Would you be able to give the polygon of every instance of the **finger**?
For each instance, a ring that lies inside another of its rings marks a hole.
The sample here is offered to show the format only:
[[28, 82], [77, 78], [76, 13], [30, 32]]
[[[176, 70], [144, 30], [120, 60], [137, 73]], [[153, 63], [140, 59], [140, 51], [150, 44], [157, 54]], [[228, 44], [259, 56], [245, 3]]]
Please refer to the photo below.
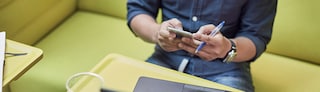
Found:
[[209, 35], [199, 34], [195, 34], [194, 33], [193, 38], [201, 42], [206, 42], [211, 40], [211, 37]]
[[204, 51], [200, 51], [196, 53], [195, 52], [195, 48], [186, 44], [180, 43], [178, 45], [179, 48], [184, 50], [188, 52], [188, 53], [192, 53], [191, 54], [199, 56], [201, 59], [208, 61], [210, 61], [217, 58], [216, 55], [213, 55]]
[[220, 33], [222, 32], [218, 32], [218, 33], [214, 35], [210, 35], [196, 34], [193, 35], [193, 38], [199, 41], [208, 43], [208, 41], [210, 45], [211, 44], [215, 43], [220, 40], [221, 40], [221, 38], [225, 37]]
[[179, 43], [178, 46], [179, 48], [184, 50], [192, 54], [197, 54], [195, 52], [196, 48], [187, 44], [183, 43]]
[[197, 46], [201, 44], [201, 41], [193, 39], [193, 43], [197, 45]]
[[182, 37], [181, 40], [183, 43], [187, 44], [192, 47], [197, 48], [198, 46], [201, 42], [191, 38], [187, 37]]
[[167, 27], [171, 25], [168, 23], [170, 22], [166, 21], [162, 23], [161, 26], [159, 33], [158, 32], [159, 36], [160, 36], [164, 38], [167, 38], [172, 40], [173, 39], [176, 37], [176, 34], [171, 32], [167, 30]]
[[[172, 19], [171, 19], [167, 21], [169, 25], [168, 27], [172, 27], [178, 29], [183, 30], [181, 21], [177, 20], [179, 19], [174, 18]], [[176, 38], [177, 36], [177, 34], [173, 32], [169, 31], [170, 33], [170, 37], [172, 37], [172, 39]], [[166, 31], [168, 31], [168, 28], [166, 27], [167, 28]]]
[[175, 18], [168, 20], [168, 22], [170, 26], [175, 28], [182, 29], [182, 22]]
[[201, 26], [197, 33], [201, 34], [205, 34], [209, 35], [211, 32], [215, 27], [213, 24], [209, 24], [207, 25]]
[[177, 20], [179, 19], [174, 18], [166, 21], [165, 21], [161, 24], [160, 35], [166, 37], [170, 37], [168, 38], [172, 39], [176, 38], [176, 34], [173, 32], [168, 31], [167, 28], [169, 27], [173, 27], [178, 29], [182, 29], [182, 25], [181, 21]]
[[195, 52], [197, 47], [196, 45], [191, 45], [187, 43], [179, 43], [178, 46], [179, 48], [184, 50], [192, 54], [197, 55], [202, 54], [206, 54], [207, 52], [206, 51], [196, 52], [198, 53]]
[[191, 44], [196, 46], [200, 45], [201, 41], [188, 37], [182, 37], [181, 39], [183, 42]]
[[209, 37], [203, 35], [210, 35], [210, 34], [215, 27], [213, 24], [209, 24], [207, 25], [201, 26], [197, 33], [196, 32], [193, 36], [193, 38], [200, 40], [202, 37], [202, 40], [205, 39], [209, 40]]
[[179, 50], [178, 43], [179, 43], [178, 40], [170, 41], [166, 39], [162, 39], [158, 41], [160, 42], [158, 43], [163, 50], [164, 48], [164, 50], [169, 52]]
[[194, 54], [200, 57], [202, 59], [208, 61], [210, 61], [219, 57], [217, 57], [217, 54], [209, 52], [212, 51], [207, 49], [208, 48], [203, 48], [203, 50], [201, 50]]

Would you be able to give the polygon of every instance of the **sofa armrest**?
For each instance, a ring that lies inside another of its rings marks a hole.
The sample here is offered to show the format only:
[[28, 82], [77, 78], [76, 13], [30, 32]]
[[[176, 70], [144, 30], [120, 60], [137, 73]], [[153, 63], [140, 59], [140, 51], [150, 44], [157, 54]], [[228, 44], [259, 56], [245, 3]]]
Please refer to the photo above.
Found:
[[1, 5], [0, 8], [0, 31], [6, 31], [7, 33], [7, 37], [10, 39], [14, 40], [28, 44], [33, 44], [38, 41], [51, 30], [55, 27], [61, 22], [75, 10], [75, 0], [31, 0], [27, 1], [23, 0], [13, 0], [9, 1], [7, 0], [7, 2]]

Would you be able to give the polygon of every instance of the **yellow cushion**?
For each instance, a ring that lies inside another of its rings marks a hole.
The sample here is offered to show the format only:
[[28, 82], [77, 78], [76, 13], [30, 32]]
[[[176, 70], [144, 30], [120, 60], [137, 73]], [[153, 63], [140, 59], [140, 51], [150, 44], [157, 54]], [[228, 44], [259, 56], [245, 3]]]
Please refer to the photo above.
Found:
[[319, 25], [320, 17], [320, 12], [316, 12], [320, 7], [319, 5], [320, 1], [318, 0], [310, 0], [306, 1], [296, 0], [279, 0], [278, 9], [275, 21], [274, 28], [273, 37], [268, 47], [268, 52], [275, 53], [277, 54], [286, 56], [303, 60], [308, 62], [320, 64], [320, 48], [319, 50], [320, 45], [320, 41], [318, 41], [320, 38], [319, 33], [320, 35], [320, 29]]
[[318, 0], [310, 0], [306, 2], [299, 0], [278, 0], [278, 9], [275, 21], [273, 35], [272, 39], [268, 47], [267, 52], [262, 55], [257, 61], [252, 64], [252, 74], [255, 86], [257, 92], [320, 92], [319, 82], [320, 84], [320, 56], [320, 49], [317, 48], [320, 47], [320, 41], [317, 41], [320, 37], [318, 34], [320, 34], [320, 29], [318, 26], [320, 19], [320, 12], [316, 12], [320, 7], [319, 5], [320, 1]]
[[257, 92], [319, 92], [320, 90], [319, 84], [320, 82], [320, 67], [317, 65], [312, 64], [293, 59], [286, 57], [284, 57], [269, 53], [264, 53], [258, 60], [251, 65], [252, 74], [254, 82], [255, 87]]
[[78, 5], [79, 3], [78, 8], [80, 9], [89, 11], [94, 12], [96, 12], [108, 15], [109, 16], [114, 16], [119, 18], [126, 19], [126, 15], [127, 11], [126, 8], [126, 4], [127, 0], [116, 0], [118, 1], [110, 0], [79, 0]]
[[[118, 53], [144, 61], [153, 51], [154, 45], [148, 44], [137, 38], [132, 34], [126, 25], [126, 20], [120, 19], [113, 17], [88, 12], [78, 11], [45, 38], [36, 45], [44, 51], [44, 55], [43, 59], [32, 68], [22, 77], [11, 86], [13, 92], [60, 92], [65, 91], [64, 83], [66, 82], [67, 78], [73, 74], [80, 72], [89, 71], [95, 65], [106, 55], [110, 53]], [[25, 90], [26, 87], [29, 90]]]

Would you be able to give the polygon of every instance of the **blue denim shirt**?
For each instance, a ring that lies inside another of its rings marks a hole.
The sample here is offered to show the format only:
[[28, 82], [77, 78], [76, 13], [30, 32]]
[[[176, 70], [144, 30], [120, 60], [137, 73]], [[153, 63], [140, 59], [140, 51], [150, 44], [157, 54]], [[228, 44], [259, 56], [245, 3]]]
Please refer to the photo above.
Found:
[[[220, 21], [226, 21], [225, 26], [221, 30], [223, 35], [228, 38], [233, 38], [237, 37], [242, 36], [246, 37], [253, 41], [253, 42], [256, 47], [256, 56], [248, 61], [253, 61], [257, 58], [266, 50], [266, 46], [269, 42], [271, 38], [272, 29], [275, 16], [276, 12], [277, 0], [128, 0], [127, 5], [128, 12], [127, 17], [128, 21], [128, 25], [130, 28], [130, 23], [133, 17], [139, 14], [147, 14], [155, 18], [156, 18], [160, 8], [162, 11], [162, 22], [174, 18], [176, 18], [182, 22], [183, 28], [185, 30], [194, 33], [202, 26], [208, 24], [212, 24], [217, 25]], [[237, 70], [241, 71], [243, 76], [249, 76], [251, 71], [248, 71], [250, 66], [250, 62], [238, 63], [221, 63], [222, 59], [216, 59], [211, 62], [207, 62], [203, 61], [196, 56], [189, 55], [187, 52], [182, 50], [174, 52], [166, 52], [157, 45], [154, 54], [147, 60], [150, 62], [156, 63], [160, 65], [174, 69], [178, 69], [177, 68], [183, 58], [187, 58], [191, 61], [186, 70], [186, 72], [194, 75], [202, 77], [210, 75], [214, 75]]]
[[[224, 21], [226, 22], [225, 26], [221, 29], [222, 34], [228, 38], [233, 38], [239, 36], [244, 36], [252, 40], [256, 47], [256, 56], [251, 61], [255, 60], [258, 57], [265, 51], [266, 47], [270, 40], [272, 31], [273, 23], [276, 11], [277, 0], [128, 0], [127, 4], [128, 12], [127, 17], [129, 25], [133, 17], [139, 14], [148, 14], [156, 19], [159, 9], [162, 9], [162, 20], [165, 21], [173, 18], [177, 18], [181, 21], [183, 25], [183, 29], [193, 33], [197, 31], [201, 26], [208, 24], [212, 24], [217, 25], [219, 22]], [[196, 19], [196, 21], [193, 20]]]

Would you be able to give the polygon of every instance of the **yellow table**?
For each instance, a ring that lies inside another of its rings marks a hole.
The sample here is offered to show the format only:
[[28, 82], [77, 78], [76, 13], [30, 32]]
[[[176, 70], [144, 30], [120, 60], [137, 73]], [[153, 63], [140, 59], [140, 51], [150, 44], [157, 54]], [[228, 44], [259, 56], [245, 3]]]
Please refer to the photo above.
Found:
[[27, 71], [42, 58], [43, 51], [40, 49], [27, 45], [14, 41], [6, 39], [6, 53], [27, 53], [26, 55], [14, 56], [6, 54], [5, 59], [4, 73], [3, 80], [3, 87], [7, 87], [10, 82], [17, 79], [21, 76]]
[[[117, 54], [109, 54], [99, 63], [90, 71], [100, 75], [104, 78], [105, 82], [105, 86], [112, 89], [117, 90], [121, 92], [133, 92], [133, 90], [137, 81], [140, 76], [145, 76], [173, 81], [202, 86], [214, 88], [227, 90], [234, 91], [241, 91], [236, 89], [216, 83], [200, 78], [187, 74], [179, 72], [152, 64], [145, 62], [137, 60], [124, 56]], [[97, 78], [89, 77], [83, 77], [71, 87], [76, 92], [99, 92], [100, 84], [100, 83]]]

